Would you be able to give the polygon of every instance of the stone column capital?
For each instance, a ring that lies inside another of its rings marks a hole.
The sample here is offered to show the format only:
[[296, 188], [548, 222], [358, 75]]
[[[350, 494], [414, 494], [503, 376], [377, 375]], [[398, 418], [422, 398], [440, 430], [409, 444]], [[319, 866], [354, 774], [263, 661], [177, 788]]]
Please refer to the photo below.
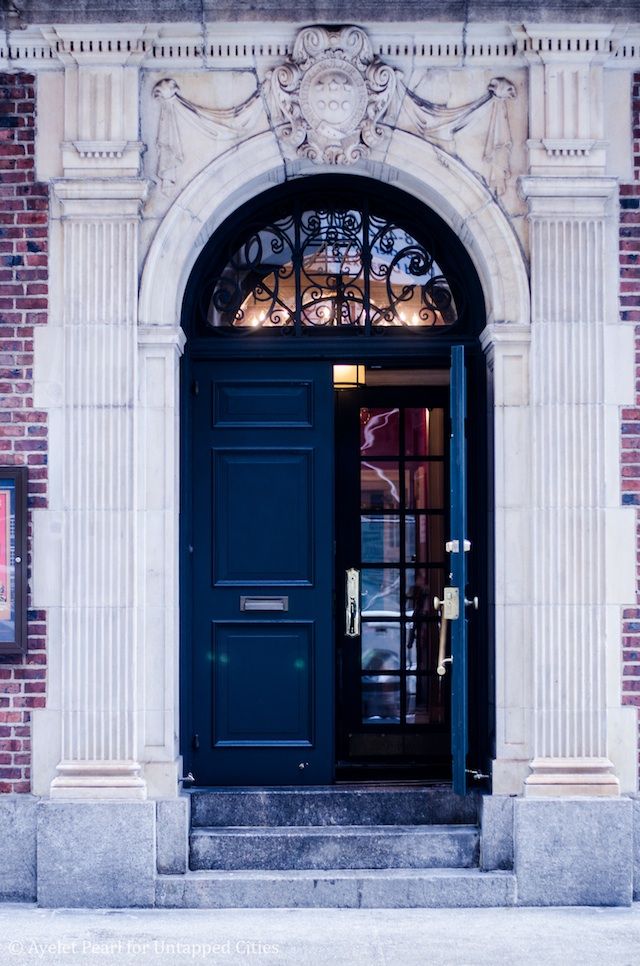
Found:
[[591, 176], [528, 175], [520, 178], [518, 182], [519, 194], [529, 205], [530, 214], [544, 216], [557, 219], [564, 219], [568, 216], [583, 217], [604, 216], [610, 201], [617, 196], [618, 182], [616, 178]]
[[173, 326], [148, 324], [138, 325], [138, 345], [142, 348], [174, 348], [178, 355], [182, 355], [186, 342], [186, 336], [180, 325]]
[[111, 219], [138, 220], [142, 217], [142, 208], [148, 194], [150, 183], [147, 179], [139, 178], [122, 177], [110, 180], [94, 178], [82, 179], [72, 178], [58, 179], [52, 182], [53, 194], [61, 209], [63, 218], [95, 220]]

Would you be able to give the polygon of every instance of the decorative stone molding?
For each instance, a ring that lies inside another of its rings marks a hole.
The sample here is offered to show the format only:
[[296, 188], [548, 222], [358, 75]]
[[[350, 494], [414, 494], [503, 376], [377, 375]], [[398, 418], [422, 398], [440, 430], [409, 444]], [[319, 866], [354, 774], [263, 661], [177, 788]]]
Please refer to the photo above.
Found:
[[531, 475], [530, 354], [531, 326], [511, 323], [487, 325], [480, 336], [480, 343], [486, 355], [489, 403], [489, 417], [492, 421], [493, 455], [493, 505], [495, 524], [493, 531], [493, 567], [495, 574], [495, 585], [488, 602], [493, 611], [495, 642], [495, 700], [496, 734], [495, 757], [492, 764], [492, 789], [494, 795], [520, 793], [529, 771], [528, 765], [532, 751], [531, 725], [527, 710], [531, 705], [531, 620], [527, 591], [531, 583], [529, 527], [531, 498]]
[[425, 139], [441, 144], [446, 148], [448, 142], [469, 123], [475, 113], [486, 104], [491, 103], [491, 111], [482, 159], [490, 165], [488, 180], [497, 195], [503, 194], [511, 175], [510, 160], [513, 143], [508, 112], [508, 101], [517, 98], [516, 86], [508, 79], [497, 76], [490, 81], [485, 93], [473, 101], [456, 107], [435, 104], [423, 98], [403, 84], [405, 95], [402, 111], [398, 126], [404, 128], [403, 115], [407, 119], [410, 133], [416, 133]]
[[138, 81], [139, 67], [144, 55], [143, 39], [147, 28], [129, 26], [115, 43], [94, 43], [87, 38], [87, 27], [70, 26], [43, 29], [64, 68], [65, 78], [64, 142], [62, 146], [63, 169], [66, 177], [109, 176], [135, 177], [139, 174], [142, 145], [138, 138], [139, 115]]
[[[428, 143], [396, 128], [391, 139], [383, 172], [440, 214], [464, 240], [478, 272], [487, 298], [489, 321], [529, 323], [530, 298], [527, 274], [515, 233], [504, 212], [493, 200], [487, 188], [454, 156], [442, 162], [442, 151]], [[140, 288], [139, 319], [142, 324], [173, 326], [180, 315], [186, 280], [204, 242], [234, 209], [287, 176], [287, 171], [270, 132], [262, 132], [250, 140], [240, 142], [233, 152], [219, 155], [185, 187], [168, 210], [156, 232], [146, 257]], [[380, 176], [381, 167], [366, 159], [353, 169], [355, 176]], [[295, 176], [314, 173], [315, 166], [307, 159], [296, 163]]]
[[503, 77], [493, 77], [483, 94], [472, 101], [453, 107], [429, 101], [407, 86], [400, 69], [387, 64], [374, 53], [369, 36], [360, 27], [348, 26], [336, 30], [314, 25], [298, 32], [291, 56], [268, 72], [251, 96], [230, 109], [206, 108], [184, 98], [176, 81], [168, 76], [155, 84], [152, 94], [161, 103], [156, 140], [157, 154], [157, 177], [164, 193], [168, 193], [177, 180], [178, 169], [184, 158], [179, 121], [189, 122], [214, 139], [239, 139], [257, 126], [263, 107], [286, 158], [303, 159], [321, 165], [350, 165], [371, 155], [373, 149], [382, 145], [396, 127], [450, 150], [454, 135], [463, 129], [482, 106], [492, 105], [482, 159], [489, 165], [488, 181], [496, 194], [503, 194], [511, 174], [510, 161], [512, 138], [507, 104], [518, 95], [514, 83]]
[[56, 456], [62, 462], [62, 606], [60, 690], [61, 726], [61, 758], [51, 788], [51, 797], [143, 798], [147, 794], [139, 763], [138, 608], [139, 604], [136, 478], [137, 306], [138, 226], [148, 183], [137, 179], [68, 179], [55, 183], [55, 195], [62, 212], [62, 282], [64, 289], [62, 327], [64, 395], [62, 405], [64, 450]]
[[157, 176], [163, 192], [167, 193], [176, 181], [178, 168], [183, 159], [183, 152], [178, 123], [178, 115], [209, 136], [227, 140], [237, 139], [248, 133], [257, 122], [262, 109], [259, 88], [237, 106], [227, 109], [216, 109], [200, 106], [182, 96], [177, 81], [171, 78], [165, 78], [155, 83], [152, 94], [161, 104], [156, 143], [158, 156], [157, 167]]
[[281, 142], [294, 156], [307, 158], [317, 163], [349, 164], [369, 154], [371, 148], [381, 142], [387, 133], [381, 124], [395, 99], [398, 72], [375, 56], [368, 36], [360, 27], [349, 26], [336, 30], [316, 26], [300, 30], [296, 38], [292, 54], [285, 62], [267, 75], [266, 93], [271, 115]]
[[137, 430], [139, 453], [137, 469], [138, 505], [138, 571], [140, 575], [139, 626], [140, 652], [144, 657], [144, 669], [140, 676], [141, 753], [145, 763], [144, 773], [149, 795], [156, 797], [176, 796], [182, 774], [177, 738], [179, 733], [178, 682], [178, 664], [172, 657], [179, 639], [179, 550], [177, 508], [179, 504], [179, 360], [187, 338], [178, 324], [173, 327], [159, 325], [137, 326], [138, 385]]
[[[594, 38], [592, 28], [586, 25], [538, 25], [537, 35], [514, 34], [507, 23], [468, 22], [463, 25], [432, 22], [426, 27], [417, 23], [412, 30], [405, 24], [371, 24], [370, 34], [373, 52], [380, 57], [410, 58], [414, 66], [484, 66], [490, 68], [524, 66], [529, 55], [554, 50], [570, 53], [590, 47], [609, 57], [606, 65], [625, 69], [640, 65], [640, 28], [636, 24], [615, 28], [608, 38]], [[148, 68], [241, 66], [254, 68], [257, 61], [288, 56], [292, 49], [288, 26], [277, 27], [272, 23], [251, 23], [250, 38], [245, 23], [218, 23], [173, 23], [151, 24], [149, 33], [141, 39], [136, 35], [140, 25], [94, 23], [76, 27], [75, 48], [98, 54], [117, 49], [133, 51], [140, 47], [144, 57], [143, 65]], [[63, 44], [47, 27], [30, 24], [0, 34], [0, 62], [7, 66], [44, 71], [59, 68], [58, 53]], [[606, 25], [596, 27], [602, 33]]]
[[605, 169], [605, 148], [603, 76], [604, 64], [609, 63], [617, 45], [611, 28], [605, 25], [587, 26], [581, 24], [574, 27], [552, 28], [548, 26], [528, 25], [514, 32], [529, 63], [530, 139], [528, 143], [531, 174], [550, 175], [566, 170], [568, 174], [602, 175]]

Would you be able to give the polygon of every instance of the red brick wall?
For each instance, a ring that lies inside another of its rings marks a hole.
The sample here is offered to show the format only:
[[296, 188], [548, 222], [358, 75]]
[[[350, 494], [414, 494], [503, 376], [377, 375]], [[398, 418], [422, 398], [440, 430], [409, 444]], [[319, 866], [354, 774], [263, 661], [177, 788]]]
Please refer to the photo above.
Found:
[[[621, 316], [623, 320], [635, 324], [636, 342], [635, 358], [636, 368], [636, 392], [635, 407], [622, 410], [622, 503], [640, 508], [640, 74], [636, 73], [633, 80], [632, 104], [634, 181], [620, 186], [620, 261], [621, 271], [620, 288]], [[640, 709], [640, 509], [636, 513], [636, 536], [637, 558], [636, 581], [636, 606], [623, 610], [623, 703]]]
[[[33, 328], [47, 321], [48, 186], [35, 181], [35, 141], [36, 107], [34, 76], [26, 73], [0, 73], [0, 465], [26, 465], [29, 469], [29, 508], [47, 506], [47, 421], [45, 412], [36, 410], [33, 401]], [[0, 792], [30, 792], [31, 772], [31, 709], [44, 706], [46, 682], [46, 616], [44, 612], [29, 610], [27, 657], [0, 656]], [[29, 519], [29, 548], [32, 525]]]

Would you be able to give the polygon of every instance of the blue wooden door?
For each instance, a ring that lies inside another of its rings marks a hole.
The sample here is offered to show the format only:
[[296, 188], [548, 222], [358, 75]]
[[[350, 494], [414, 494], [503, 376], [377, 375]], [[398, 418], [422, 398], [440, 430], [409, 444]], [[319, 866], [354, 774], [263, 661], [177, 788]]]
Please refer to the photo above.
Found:
[[450, 388], [451, 431], [450, 444], [450, 529], [451, 539], [447, 546], [449, 552], [451, 585], [458, 593], [458, 615], [451, 620], [451, 713], [452, 735], [452, 781], [454, 791], [460, 795], [466, 792], [466, 776], [468, 745], [468, 670], [467, 651], [468, 623], [466, 615], [465, 595], [467, 582], [467, 554], [469, 545], [467, 541], [467, 481], [465, 425], [466, 419], [466, 383], [464, 347], [456, 346], [452, 348]]
[[333, 779], [333, 698], [334, 658], [332, 604], [333, 582], [333, 395], [331, 366], [324, 362], [195, 362], [192, 367], [191, 506], [190, 556], [192, 668], [191, 746], [188, 759], [198, 785], [325, 784]]

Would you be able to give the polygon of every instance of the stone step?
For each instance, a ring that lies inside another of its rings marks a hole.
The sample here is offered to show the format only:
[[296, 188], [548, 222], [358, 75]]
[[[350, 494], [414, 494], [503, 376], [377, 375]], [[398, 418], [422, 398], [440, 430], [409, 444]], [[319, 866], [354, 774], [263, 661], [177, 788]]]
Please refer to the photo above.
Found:
[[476, 869], [389, 869], [385, 870], [265, 871], [208, 871], [192, 872], [185, 875], [158, 876], [156, 880], [156, 906], [166, 908], [437, 908], [512, 906], [516, 900], [516, 882], [513, 874], [506, 872], [481, 872]]
[[477, 824], [479, 795], [457, 796], [448, 787], [378, 786], [331, 786], [299, 788], [225, 788], [191, 792], [192, 827], [267, 826], [414, 825], [441, 824]]
[[468, 868], [478, 865], [479, 835], [476, 826], [374, 826], [217, 828], [213, 827], [194, 829], [190, 837], [190, 866], [192, 870], [246, 870], [431, 868], [435, 867]]

